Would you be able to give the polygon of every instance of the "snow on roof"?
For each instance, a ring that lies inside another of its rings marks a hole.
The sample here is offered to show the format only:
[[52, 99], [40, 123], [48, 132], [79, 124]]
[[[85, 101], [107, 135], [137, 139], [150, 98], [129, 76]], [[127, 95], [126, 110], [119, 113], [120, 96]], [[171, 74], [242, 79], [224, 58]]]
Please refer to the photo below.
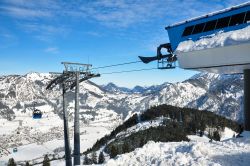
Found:
[[233, 31], [231, 31], [223, 33], [223, 31], [218, 32], [218, 33], [207, 36], [204, 37], [196, 41], [189, 40], [181, 42], [178, 46], [175, 52], [178, 53], [183, 52], [187, 52], [200, 50], [225, 46], [233, 45], [250, 42], [250, 26], [245, 27], [245, 28]]
[[176, 26], [187, 23], [193, 21], [208, 17], [220, 14], [226, 12], [240, 8], [246, 6], [250, 5], [250, 2], [244, 2], [246, 3], [242, 3], [242, 4], [230, 7], [217, 11], [213, 12], [200, 16], [196, 17], [183, 21], [170, 25], [165, 28], [166, 29]]

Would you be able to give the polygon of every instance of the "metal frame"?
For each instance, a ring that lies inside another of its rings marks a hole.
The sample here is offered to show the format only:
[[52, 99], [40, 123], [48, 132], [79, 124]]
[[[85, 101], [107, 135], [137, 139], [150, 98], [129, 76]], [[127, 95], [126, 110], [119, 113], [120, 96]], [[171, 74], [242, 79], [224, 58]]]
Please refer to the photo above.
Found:
[[65, 158], [66, 166], [72, 166], [71, 153], [70, 145], [69, 140], [68, 117], [68, 115], [66, 109], [66, 92], [73, 89], [75, 86], [75, 108], [74, 129], [74, 150], [73, 154], [74, 158], [74, 165], [80, 165], [80, 136], [79, 115], [79, 84], [82, 82], [94, 77], [100, 77], [100, 74], [94, 74], [90, 72], [90, 68], [93, 65], [89, 64], [85, 64], [68, 62], [62, 62], [63, 66], [64, 64], [65, 70], [61, 73], [54, 72], [50, 74], [55, 74], [59, 76], [54, 79], [47, 85], [46, 90], [51, 90], [57, 86], [58, 85], [62, 86], [63, 100], [63, 112], [64, 130], [65, 152]]

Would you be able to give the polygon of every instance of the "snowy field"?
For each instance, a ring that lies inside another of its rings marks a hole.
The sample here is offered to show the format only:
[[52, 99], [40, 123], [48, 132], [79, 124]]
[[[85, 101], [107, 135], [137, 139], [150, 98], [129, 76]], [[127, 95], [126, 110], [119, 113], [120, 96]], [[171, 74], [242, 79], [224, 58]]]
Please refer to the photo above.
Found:
[[[63, 148], [64, 148], [63, 131], [63, 122], [58, 116], [51, 112], [48, 111], [43, 114], [43, 119], [32, 119], [32, 116], [21, 116], [17, 115], [15, 121], [8, 121], [4, 119], [0, 119], [0, 149], [2, 152], [0, 156], [0, 166], [4, 165], [10, 158], [14, 158], [15, 161], [24, 161], [29, 160], [42, 161], [45, 154], [50, 154], [59, 157], [64, 155]], [[110, 132], [110, 127], [114, 127], [111, 122], [109, 127], [105, 121], [99, 123], [98, 122], [87, 124], [81, 124], [80, 130], [81, 134], [80, 138], [81, 140], [81, 152], [91, 147], [95, 143], [97, 139], [102, 137]], [[71, 147], [73, 147], [73, 123], [69, 123], [71, 140]], [[18, 151], [14, 153], [13, 150], [17, 146]], [[49, 110], [49, 108], [39, 108], [42, 110]], [[19, 120], [23, 121], [22, 122], [21, 126]]]

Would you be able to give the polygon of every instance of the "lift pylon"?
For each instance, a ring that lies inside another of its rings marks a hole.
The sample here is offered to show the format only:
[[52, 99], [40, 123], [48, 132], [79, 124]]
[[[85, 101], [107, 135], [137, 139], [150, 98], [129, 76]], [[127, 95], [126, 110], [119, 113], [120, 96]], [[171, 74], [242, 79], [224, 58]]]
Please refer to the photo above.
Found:
[[62, 86], [63, 92], [63, 111], [64, 131], [65, 153], [65, 158], [66, 166], [72, 166], [71, 153], [69, 137], [68, 120], [68, 114], [66, 110], [66, 92], [73, 89], [75, 86], [75, 110], [74, 131], [74, 154], [73, 152], [74, 160], [74, 165], [80, 165], [80, 136], [79, 115], [79, 86], [80, 82], [87, 80], [94, 77], [100, 77], [100, 74], [94, 74], [90, 72], [90, 67], [93, 65], [87, 64], [76, 63], [68, 62], [63, 62], [61, 63], [65, 66], [65, 70], [61, 73], [53, 73], [53, 74], [59, 75], [49, 83], [46, 89], [49, 90], [54, 88], [58, 85]]

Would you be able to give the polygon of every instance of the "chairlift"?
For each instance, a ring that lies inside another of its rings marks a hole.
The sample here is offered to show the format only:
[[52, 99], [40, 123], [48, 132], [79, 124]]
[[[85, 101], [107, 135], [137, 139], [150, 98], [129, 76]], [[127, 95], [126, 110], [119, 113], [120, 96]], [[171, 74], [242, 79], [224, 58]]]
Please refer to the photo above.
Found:
[[16, 153], [18, 150], [16, 146], [14, 149], [13, 147], [13, 153]]
[[37, 109], [34, 109], [33, 114], [33, 119], [41, 119], [42, 118], [42, 114], [41, 110]]
[[41, 119], [42, 117], [42, 111], [36, 108], [35, 109], [35, 104], [37, 103], [34, 103], [33, 117], [33, 119]]

